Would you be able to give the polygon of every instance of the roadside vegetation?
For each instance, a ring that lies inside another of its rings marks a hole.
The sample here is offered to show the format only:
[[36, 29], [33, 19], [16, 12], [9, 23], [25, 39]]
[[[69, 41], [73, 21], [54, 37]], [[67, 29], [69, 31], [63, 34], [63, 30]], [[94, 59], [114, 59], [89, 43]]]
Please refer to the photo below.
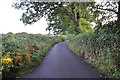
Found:
[[90, 64], [97, 68], [99, 72], [104, 73], [102, 74], [108, 75], [105, 77], [110, 78], [120, 78], [120, 45], [119, 38], [120, 34], [114, 33], [109, 30], [106, 32], [105, 30], [107, 29], [102, 29], [98, 31], [92, 31], [77, 35], [78, 36], [72, 35], [68, 35], [68, 38], [69, 42], [67, 44], [70, 50], [71, 50], [76, 54], [82, 58], [84, 58], [85, 61]]
[[19, 77], [23, 74], [27, 72], [30, 72], [31, 71], [39, 65], [42, 60], [45, 56], [49, 49], [55, 44], [64, 40], [64, 38], [59, 36], [50, 36], [38, 34], [34, 34], [20, 33], [15, 34], [9, 33], [7, 34], [2, 34], [2, 51], [1, 49], [0, 54], [2, 54], [2, 68], [1, 66], [2, 72], [2, 77], [5, 78], [15, 78]]
[[105, 77], [112, 78], [120, 78], [120, 26], [120, 1], [109, 0], [109, 1], [104, 0], [98, 3], [96, 2], [36, 2], [16, 0], [15, 1], [12, 6], [16, 9], [19, 10], [24, 10], [24, 12], [21, 17], [20, 21], [22, 21], [24, 25], [27, 25], [32, 24], [38, 21], [43, 17], [45, 17], [48, 24], [48, 27], [45, 29], [49, 31], [49, 35], [51, 32], [55, 35], [63, 35], [61, 36], [51, 36], [36, 34], [19, 33], [15, 34], [10, 33], [6, 34], [2, 34], [1, 41], [3, 46], [1, 48], [1, 43], [0, 45], [2, 57], [1, 56], [2, 62], [2, 66], [1, 68], [3, 72], [3, 77], [11, 78], [12, 77], [18, 77], [22, 74], [32, 70], [33, 69], [40, 63], [46, 54], [49, 49], [55, 44], [59, 42], [63, 41], [67, 39], [68, 40], [67, 44], [70, 50], [71, 50], [76, 54], [81, 57], [88, 63], [94, 66], [101, 72], [106, 75], [108, 75]]

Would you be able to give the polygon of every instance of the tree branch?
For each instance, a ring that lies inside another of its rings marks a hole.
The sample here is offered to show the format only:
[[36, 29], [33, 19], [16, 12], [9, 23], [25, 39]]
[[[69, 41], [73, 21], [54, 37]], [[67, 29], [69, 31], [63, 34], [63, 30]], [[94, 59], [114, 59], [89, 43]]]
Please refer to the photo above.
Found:
[[118, 12], [112, 9], [108, 9], [98, 8], [97, 6], [97, 9], [105, 10], [114, 12], [114, 13], [118, 14]]
[[70, 13], [67, 9], [64, 9], [64, 7], [62, 3], [58, 6], [64, 10], [63, 13], [64, 13], [69, 17], [71, 18], [69, 19], [73, 19], [72, 20], [75, 24], [76, 26], [77, 23], [75, 17], [75, 15]]

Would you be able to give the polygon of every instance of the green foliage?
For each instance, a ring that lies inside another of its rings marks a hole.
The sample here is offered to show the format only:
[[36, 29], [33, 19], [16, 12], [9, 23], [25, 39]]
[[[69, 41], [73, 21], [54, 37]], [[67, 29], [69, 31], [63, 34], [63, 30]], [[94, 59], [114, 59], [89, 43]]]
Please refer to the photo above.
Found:
[[[119, 12], [119, 7], [118, 6], [120, 5], [117, 1], [111, 0], [107, 1], [101, 1], [101, 3], [99, 3], [96, 5], [97, 11], [101, 11], [101, 15], [100, 22], [104, 24], [106, 24], [110, 22], [112, 21], [110, 20], [114, 21], [112, 20], [117, 20], [117, 19], [120, 14], [118, 14]], [[120, 2], [120, 1], [119, 0], [119, 2]]]
[[67, 43], [68, 47], [75, 53], [85, 59], [85, 61], [93, 65], [101, 72], [107, 74], [107, 77], [114, 78], [119, 78], [120, 76], [120, 63], [119, 65], [120, 57], [119, 40], [119, 34], [111, 33], [107, 33], [102, 30], [98, 33], [95, 33], [91, 31], [86, 33], [81, 34], [76, 36], [75, 35], [73, 40], [73, 37], [69, 38], [69, 37], [67, 38], [71, 41]]
[[85, 2], [87, 3], [82, 2], [78, 3], [74, 2], [35, 2], [23, 1], [19, 1], [15, 3], [14, 4], [13, 6], [17, 9], [25, 9], [26, 11], [27, 12], [23, 13], [21, 21], [25, 24], [31, 24], [38, 21], [39, 20], [41, 19], [39, 18], [46, 17], [49, 26], [48, 26], [47, 30], [52, 31], [55, 33], [53, 34], [57, 34], [64, 33], [62, 34], [69, 33], [81, 33], [90, 29], [91, 29], [91, 25], [90, 22], [96, 22], [96, 18], [99, 16], [99, 12], [96, 13], [96, 8], [92, 7], [95, 6], [95, 2]]
[[55, 44], [64, 40], [65, 40], [64, 37], [55, 36], [51, 36], [38, 34], [34, 34], [20, 33], [14, 34], [8, 33], [10, 34], [3, 34], [2, 36], [2, 40], [1, 42], [3, 43], [2, 47], [2, 51], [0, 53], [3, 53], [1, 58], [0, 59], [2, 59], [2, 73], [3, 71], [2, 76], [4, 78], [15, 78], [19, 77], [23, 74], [27, 72], [34, 70], [32, 69], [34, 68], [40, 63], [45, 56], [49, 49]]

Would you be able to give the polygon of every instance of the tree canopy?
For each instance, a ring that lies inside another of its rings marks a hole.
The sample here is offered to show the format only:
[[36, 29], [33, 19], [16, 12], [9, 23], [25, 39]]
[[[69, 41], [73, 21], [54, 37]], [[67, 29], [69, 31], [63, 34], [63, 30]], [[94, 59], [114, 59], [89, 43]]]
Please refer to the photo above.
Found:
[[27, 12], [23, 13], [21, 20], [24, 24], [31, 24], [38, 21], [39, 20], [41, 19], [39, 18], [46, 17], [47, 20], [49, 25], [47, 29], [48, 30], [52, 30], [56, 33], [58, 33], [63, 32], [63, 33], [67, 32], [78, 33], [82, 33], [84, 31], [88, 31], [85, 29], [91, 29], [91, 23], [89, 22], [94, 22], [96, 21], [96, 17], [100, 16], [96, 13], [98, 13], [98, 11], [96, 12], [95, 8], [91, 7], [95, 5], [95, 2], [37, 2], [21, 1], [23, 2], [18, 2], [14, 4], [14, 7], [18, 9], [25, 9], [26, 11]]
[[82, 33], [82, 32], [90, 30], [92, 25], [91, 26], [91, 22], [99, 23], [98, 22], [104, 22], [104, 24], [106, 24], [110, 22], [112, 19], [112, 22], [116, 16], [117, 20], [117, 23], [120, 23], [120, 11], [119, 4], [120, 6], [120, 1], [118, 2], [114, 2], [111, 0], [106, 2], [102, 2], [99, 4], [94, 3], [96, 2], [35, 2], [25, 1], [21, 1], [17, 0], [20, 1], [15, 3], [14, 4], [13, 6], [17, 9], [22, 9], [26, 10], [26, 12], [22, 14], [22, 18], [20, 19], [25, 25], [34, 23], [41, 19], [43, 17], [45, 17], [48, 23], [48, 26], [46, 30], [52, 31], [56, 34], [64, 33], [62, 34], [69, 33], [76, 33], [74, 34]]
[[97, 25], [97, 29], [103, 28], [109, 31], [107, 32], [110, 32], [111, 31], [118, 34], [120, 33], [120, 26], [119, 28], [120, 22], [120, 1], [116, 2], [112, 0], [108, 0], [110, 1], [105, 1], [104, 3], [104, 1], [99, 4], [96, 5], [96, 7], [98, 11], [102, 11], [101, 15], [101, 19], [100, 17], [99, 22], [101, 23], [98, 27]]

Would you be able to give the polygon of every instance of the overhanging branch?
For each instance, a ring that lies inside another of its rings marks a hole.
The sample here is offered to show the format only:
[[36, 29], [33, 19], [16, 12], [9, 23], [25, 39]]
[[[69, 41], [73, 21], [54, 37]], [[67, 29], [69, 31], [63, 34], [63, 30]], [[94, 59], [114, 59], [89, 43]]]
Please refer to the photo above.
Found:
[[96, 9], [104, 10], [111, 11], [117, 14], [118, 14], [118, 12], [112, 9], [106, 9], [102, 8], [98, 8]]
[[62, 3], [60, 5], [59, 3], [59, 8], [61, 8], [65, 11], [62, 12], [64, 13], [69, 17], [70, 17], [71, 20], [76, 24], [77, 24], [75, 17], [75, 15], [70, 13], [67, 9], [64, 9], [64, 7]]

